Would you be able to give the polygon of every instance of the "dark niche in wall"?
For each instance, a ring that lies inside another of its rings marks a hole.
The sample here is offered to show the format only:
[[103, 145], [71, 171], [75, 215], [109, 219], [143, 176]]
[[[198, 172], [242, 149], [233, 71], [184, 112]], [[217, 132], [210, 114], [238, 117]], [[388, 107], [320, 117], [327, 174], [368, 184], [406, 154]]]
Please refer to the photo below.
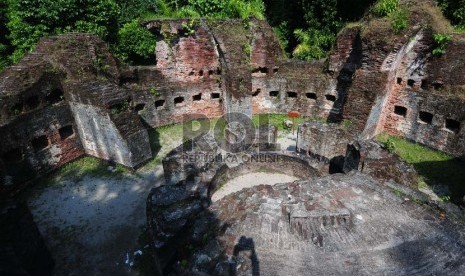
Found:
[[415, 84], [415, 80], [411, 79], [410, 78], [407, 82], [407, 85], [413, 87]]
[[37, 108], [40, 104], [40, 100], [38, 96], [30, 96], [26, 101], [26, 105], [30, 108], [28, 109], [33, 109]]
[[64, 94], [62, 90], [60, 89], [55, 89], [46, 95], [46, 101], [50, 104], [55, 104], [60, 102], [63, 101], [63, 96]]
[[433, 88], [436, 90], [441, 90], [443, 87], [443, 83], [438, 82], [434, 82], [433, 84]]
[[287, 97], [290, 98], [297, 98], [297, 93], [295, 92], [287, 92]]
[[269, 93], [270, 97], [279, 97], [279, 91], [270, 91]]
[[261, 92], [261, 89], [256, 89], [256, 91], [251, 95], [254, 97], [258, 96]]
[[74, 134], [74, 131], [72, 125], [68, 125], [59, 129], [59, 133], [61, 140], [64, 140], [70, 137]]
[[193, 101], [200, 101], [202, 98], [202, 94], [200, 93], [196, 95], [195, 95], [191, 98], [193, 98]]
[[446, 119], [446, 124], [445, 122], [446, 129], [455, 133], [458, 133], [460, 130], [460, 122], [457, 121], [452, 119]]
[[421, 84], [421, 88], [425, 90], [427, 90], [429, 88], [429, 84], [427, 80], [422, 80]]
[[183, 104], [184, 102], [184, 97], [180, 96], [175, 98], [174, 97], [174, 102], [175, 106], [178, 106]]
[[211, 93], [211, 99], [219, 99], [220, 97], [220, 93]]
[[330, 94], [326, 95], [325, 96], [326, 100], [331, 102], [335, 102], [336, 100], [336, 96], [332, 95], [328, 95]]
[[394, 113], [397, 115], [401, 116], [405, 118], [407, 114], [407, 108], [402, 106], [397, 106], [397, 104], [394, 108]]
[[159, 100], [155, 101], [155, 108], [158, 109], [163, 108], [164, 104], [165, 104], [165, 100]]
[[36, 152], [44, 149], [48, 147], [49, 143], [49, 141], [46, 135], [42, 135], [40, 136], [35, 138], [31, 141], [32, 145], [33, 148]]
[[140, 103], [138, 104], [134, 107], [134, 110], [137, 112], [144, 110], [145, 106], [145, 105], [144, 103]]
[[268, 68], [266, 67], [259, 67], [254, 69], [253, 68], [252, 73], [260, 73], [267, 74], [268, 72]]
[[421, 122], [429, 124], [432, 124], [433, 119], [434, 115], [428, 112], [422, 111], [419, 114], [419, 118]]
[[306, 96], [308, 99], [317, 100], [317, 97], [316, 93], [306, 93]]

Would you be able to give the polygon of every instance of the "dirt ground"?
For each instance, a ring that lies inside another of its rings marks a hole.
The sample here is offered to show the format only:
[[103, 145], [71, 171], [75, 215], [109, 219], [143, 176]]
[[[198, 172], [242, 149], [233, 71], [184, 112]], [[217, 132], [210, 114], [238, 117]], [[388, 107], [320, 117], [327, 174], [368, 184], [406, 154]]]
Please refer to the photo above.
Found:
[[145, 206], [146, 198], [151, 188], [163, 182], [162, 167], [158, 166], [151, 172], [142, 172], [135, 175], [127, 174], [113, 178], [87, 176], [78, 181], [70, 180], [63, 180], [47, 187], [36, 186], [28, 199], [28, 203], [31, 209], [35, 220], [39, 227], [56, 262], [55, 275], [138, 275], [137, 271], [133, 269], [130, 265], [141, 246], [138, 242], [138, 238], [142, 234], [146, 219], [145, 214]]

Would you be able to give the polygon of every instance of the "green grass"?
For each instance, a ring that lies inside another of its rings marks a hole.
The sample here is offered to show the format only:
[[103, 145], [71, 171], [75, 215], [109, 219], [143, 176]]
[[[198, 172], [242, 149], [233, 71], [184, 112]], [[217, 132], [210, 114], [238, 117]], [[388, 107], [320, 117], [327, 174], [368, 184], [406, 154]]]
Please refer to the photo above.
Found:
[[128, 173], [130, 170], [122, 165], [118, 164], [114, 165], [116, 171], [112, 172], [107, 169], [109, 165], [108, 161], [102, 160], [95, 157], [90, 156], [87, 156], [77, 159], [66, 164], [57, 170], [51, 175], [47, 177], [42, 178], [37, 181], [40, 185], [48, 186], [53, 184], [62, 179], [71, 179], [75, 181], [80, 181], [86, 176], [109, 177], [121, 177], [124, 173]]
[[381, 134], [376, 138], [383, 143], [387, 143], [388, 139], [394, 144], [394, 152], [404, 161], [414, 166], [421, 178], [419, 185], [419, 188], [426, 186], [433, 187], [436, 185], [447, 185], [451, 193], [450, 200], [456, 203], [460, 203], [465, 193], [465, 162], [457, 159], [443, 152], [431, 149], [425, 146], [401, 138], [390, 136], [385, 134]]
[[[289, 129], [285, 128], [283, 122], [286, 120], [291, 120], [293, 119], [289, 118], [287, 114], [261, 114], [259, 115], [254, 115], [252, 119], [253, 123], [257, 126], [263, 125], [268, 123], [266, 122], [268, 122], [272, 125], [276, 126], [278, 129], [278, 131], [289, 131]], [[305, 122], [321, 122], [325, 123], [328, 121], [324, 118], [314, 117], [301, 117], [295, 119], [296, 129], [297, 131], [297, 126]]]

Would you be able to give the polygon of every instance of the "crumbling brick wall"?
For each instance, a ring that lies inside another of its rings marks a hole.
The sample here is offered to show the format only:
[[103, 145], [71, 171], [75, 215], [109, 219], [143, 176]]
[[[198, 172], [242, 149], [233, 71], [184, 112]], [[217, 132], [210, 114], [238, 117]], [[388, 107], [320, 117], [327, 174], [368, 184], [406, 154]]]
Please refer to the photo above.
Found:
[[[118, 90], [119, 69], [103, 41], [92, 35], [80, 34], [69, 34], [42, 39], [33, 53], [29, 54], [16, 65], [8, 68], [0, 73], [0, 100], [2, 104], [0, 114], [0, 139], [2, 143], [0, 150], [0, 197], [6, 197], [19, 191], [36, 178], [46, 174], [88, 152], [81, 130], [91, 131], [77, 121], [76, 106], [80, 104], [88, 105], [89, 109], [98, 108], [115, 127], [119, 139], [128, 149], [118, 161], [130, 167], [137, 165], [151, 157], [148, 135], [137, 116], [132, 116], [131, 104], [125, 106], [126, 121], [109, 116], [117, 104], [131, 99], [130, 92]], [[102, 125], [92, 130], [92, 139], [96, 140], [103, 130], [98, 128]], [[109, 156], [95, 154], [103, 159], [114, 159]], [[83, 89], [91, 85], [93, 89]]]

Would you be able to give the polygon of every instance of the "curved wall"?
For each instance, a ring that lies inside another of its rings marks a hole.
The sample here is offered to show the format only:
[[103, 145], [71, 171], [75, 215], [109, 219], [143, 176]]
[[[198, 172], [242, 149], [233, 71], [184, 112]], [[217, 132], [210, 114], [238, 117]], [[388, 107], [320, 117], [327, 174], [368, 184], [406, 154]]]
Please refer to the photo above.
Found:
[[303, 156], [291, 155], [276, 153], [261, 153], [249, 156], [243, 163], [233, 167], [231, 167], [225, 164], [217, 170], [215, 175], [209, 184], [208, 193], [210, 196], [219, 188], [224, 184], [236, 177], [247, 174], [257, 172], [266, 172], [279, 173], [293, 176], [300, 179], [308, 179], [323, 175], [320, 171], [313, 167], [312, 161]]

